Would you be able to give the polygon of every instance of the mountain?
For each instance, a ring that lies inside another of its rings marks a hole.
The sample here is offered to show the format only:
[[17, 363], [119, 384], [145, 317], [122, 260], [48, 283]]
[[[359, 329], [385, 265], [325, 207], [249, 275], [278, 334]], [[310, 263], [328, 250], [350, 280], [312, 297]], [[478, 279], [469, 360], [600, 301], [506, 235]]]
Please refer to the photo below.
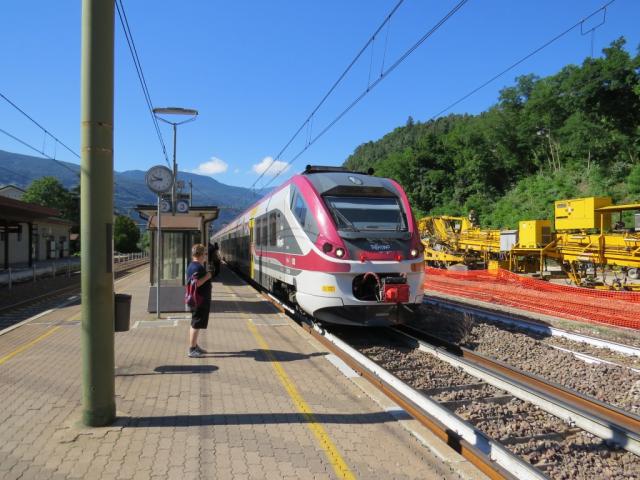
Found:
[[[80, 166], [73, 163], [14, 153], [0, 150], [0, 186], [10, 184], [25, 188], [34, 180], [46, 175], [56, 177], [66, 188], [70, 189], [79, 183]], [[181, 171], [178, 178], [185, 183], [185, 192], [189, 190], [189, 180], [193, 186], [193, 205], [214, 205], [220, 207], [220, 218], [214, 223], [218, 226], [230, 220], [269, 191], [268, 189], [255, 191], [245, 188], [226, 185], [210, 177]], [[130, 170], [122, 172], [114, 172], [114, 206], [117, 212], [127, 214], [137, 220], [137, 214], [131, 210], [139, 204], [152, 204], [156, 202], [156, 196], [146, 187], [144, 170]]]

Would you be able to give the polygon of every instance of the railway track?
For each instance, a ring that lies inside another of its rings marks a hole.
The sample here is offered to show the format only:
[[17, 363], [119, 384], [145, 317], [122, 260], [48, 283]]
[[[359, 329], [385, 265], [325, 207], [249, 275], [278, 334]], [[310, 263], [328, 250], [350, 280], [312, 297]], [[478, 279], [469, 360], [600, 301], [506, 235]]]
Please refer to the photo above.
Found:
[[[640, 419], [632, 414], [539, 379], [536, 385], [527, 385], [529, 376], [520, 372], [513, 373], [520, 379], [509, 378], [504, 370], [514, 370], [499, 362], [501, 371], [496, 374], [486, 362], [468, 368], [482, 374], [480, 379], [424, 350], [430, 349], [441, 353], [447, 350], [443, 344], [427, 346], [426, 342], [400, 331], [357, 329], [349, 334], [347, 329], [336, 334], [319, 327], [290, 306], [269, 294], [264, 294], [282, 310], [286, 311], [329, 350], [382, 391], [415, 418], [491, 478], [640, 478], [640, 457], [635, 452], [640, 451]], [[458, 347], [449, 346], [458, 362], [462, 356]]]
[[[419, 320], [414, 323], [417, 328], [483, 355], [488, 356], [576, 391], [631, 412], [640, 416], [640, 349], [632, 345], [626, 345], [613, 341], [556, 329], [556, 335], [548, 331], [553, 327], [531, 323], [520, 324], [518, 320], [506, 317], [501, 321], [494, 321], [491, 316], [493, 312], [481, 312], [477, 315], [466, 310], [462, 311], [425, 305]], [[632, 332], [621, 332], [629, 339], [633, 338]], [[613, 332], [614, 338], [620, 334]], [[609, 331], [599, 333], [603, 335]]]
[[603, 439], [614, 442], [631, 452], [640, 455], [640, 418], [632, 413], [593, 399], [574, 391], [519, 370], [504, 363], [444, 341], [427, 333], [408, 326], [400, 326], [396, 329], [406, 336], [408, 342], [419, 349], [444, 360], [451, 365], [460, 368], [464, 371], [522, 399], [530, 401], [539, 407], [576, 425]]
[[[17, 327], [38, 317], [46, 314], [56, 308], [60, 308], [80, 301], [80, 279], [77, 275], [75, 278], [71, 278], [69, 284], [41, 293], [34, 297], [28, 298], [13, 302], [8, 305], [0, 307], [0, 335], [7, 333]], [[148, 261], [135, 260], [128, 264], [119, 264], [119, 268], [114, 274], [115, 279], [123, 278], [138, 268], [146, 265]]]
[[640, 339], [636, 340], [637, 345], [629, 344], [622, 342], [558, 328], [550, 325], [521, 318], [512, 313], [502, 312], [448, 299], [425, 295], [424, 304], [440, 309], [458, 313], [463, 315], [467, 314], [477, 318], [515, 328], [519, 330], [533, 333], [541, 337], [551, 337], [580, 343], [601, 349], [605, 349], [625, 355], [640, 357]]
[[[391, 376], [393, 382], [404, 384], [413, 389], [413, 401], [420, 400], [427, 411], [441, 420], [447, 418], [429, 403], [434, 402], [481, 432], [469, 431], [468, 427], [452, 424], [448, 426], [471, 443], [484, 438], [490, 439], [531, 465], [542, 474], [554, 478], [627, 478], [640, 474], [640, 457], [626, 451], [622, 447], [637, 452], [640, 444], [638, 437], [640, 422], [638, 418], [599, 402], [594, 402], [577, 394], [532, 378], [499, 363], [474, 355], [466, 356], [458, 351], [450, 352], [438, 341], [435, 346], [404, 332], [350, 333], [337, 334], [337, 344], [356, 349], [365, 359], [360, 358], [361, 365], [380, 376], [382, 371]], [[497, 462], [505, 460], [495, 456], [493, 444], [487, 443], [481, 448]], [[523, 478], [523, 472], [513, 470], [512, 460], [507, 460], [502, 466], [519, 478]], [[593, 435], [604, 437], [605, 441]]]
[[341, 359], [350, 367], [376, 387], [444, 442], [459, 453], [491, 479], [542, 479], [547, 478], [544, 474], [514, 454], [470, 424], [439, 405], [386, 370], [382, 369], [369, 359], [332, 334], [317, 325], [310, 319], [285, 302], [258, 288], [266, 299], [292, 318], [330, 351]]

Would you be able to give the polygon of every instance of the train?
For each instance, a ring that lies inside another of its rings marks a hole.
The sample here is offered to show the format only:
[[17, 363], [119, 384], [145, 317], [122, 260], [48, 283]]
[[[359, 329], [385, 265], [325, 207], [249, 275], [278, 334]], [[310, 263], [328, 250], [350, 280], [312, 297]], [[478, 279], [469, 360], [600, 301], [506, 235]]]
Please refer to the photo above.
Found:
[[293, 176], [214, 234], [211, 241], [218, 243], [221, 255], [226, 264], [274, 295], [288, 302], [320, 323], [370, 327], [402, 323], [413, 317], [423, 298], [424, 265], [423, 248], [415, 219], [405, 192], [397, 182], [391, 179], [374, 176], [372, 170], [365, 173], [351, 171], [345, 168], [308, 165], [302, 173]]

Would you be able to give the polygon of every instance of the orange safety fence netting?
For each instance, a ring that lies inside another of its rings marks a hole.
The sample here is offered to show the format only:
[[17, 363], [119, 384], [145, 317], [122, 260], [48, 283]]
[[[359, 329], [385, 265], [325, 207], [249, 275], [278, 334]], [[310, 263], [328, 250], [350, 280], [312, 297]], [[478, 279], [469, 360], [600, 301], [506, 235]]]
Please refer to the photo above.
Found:
[[605, 291], [552, 283], [519, 275], [503, 269], [490, 271], [486, 270], [452, 271], [426, 267], [424, 289], [512, 307], [567, 319], [606, 324], [635, 329], [640, 329], [640, 293], [621, 291]]

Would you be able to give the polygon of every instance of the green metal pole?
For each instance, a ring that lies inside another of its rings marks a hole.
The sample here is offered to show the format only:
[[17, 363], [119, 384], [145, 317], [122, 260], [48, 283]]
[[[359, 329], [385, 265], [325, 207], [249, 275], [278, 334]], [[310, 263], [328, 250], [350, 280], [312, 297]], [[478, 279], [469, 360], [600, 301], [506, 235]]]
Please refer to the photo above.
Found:
[[172, 187], [172, 215], [175, 215], [176, 209], [177, 195], [176, 191], [177, 179], [177, 173], [178, 175], [177, 167], [176, 150], [177, 124], [173, 122], [173, 169], [174, 181]]
[[112, 228], [113, 216], [113, 114], [114, 74], [114, 0], [82, 0], [81, 129], [81, 257], [82, 323], [81, 334], [83, 369], [83, 423], [88, 426], [102, 426], [111, 424], [115, 419], [114, 339], [114, 295], [112, 262], [113, 252]]

